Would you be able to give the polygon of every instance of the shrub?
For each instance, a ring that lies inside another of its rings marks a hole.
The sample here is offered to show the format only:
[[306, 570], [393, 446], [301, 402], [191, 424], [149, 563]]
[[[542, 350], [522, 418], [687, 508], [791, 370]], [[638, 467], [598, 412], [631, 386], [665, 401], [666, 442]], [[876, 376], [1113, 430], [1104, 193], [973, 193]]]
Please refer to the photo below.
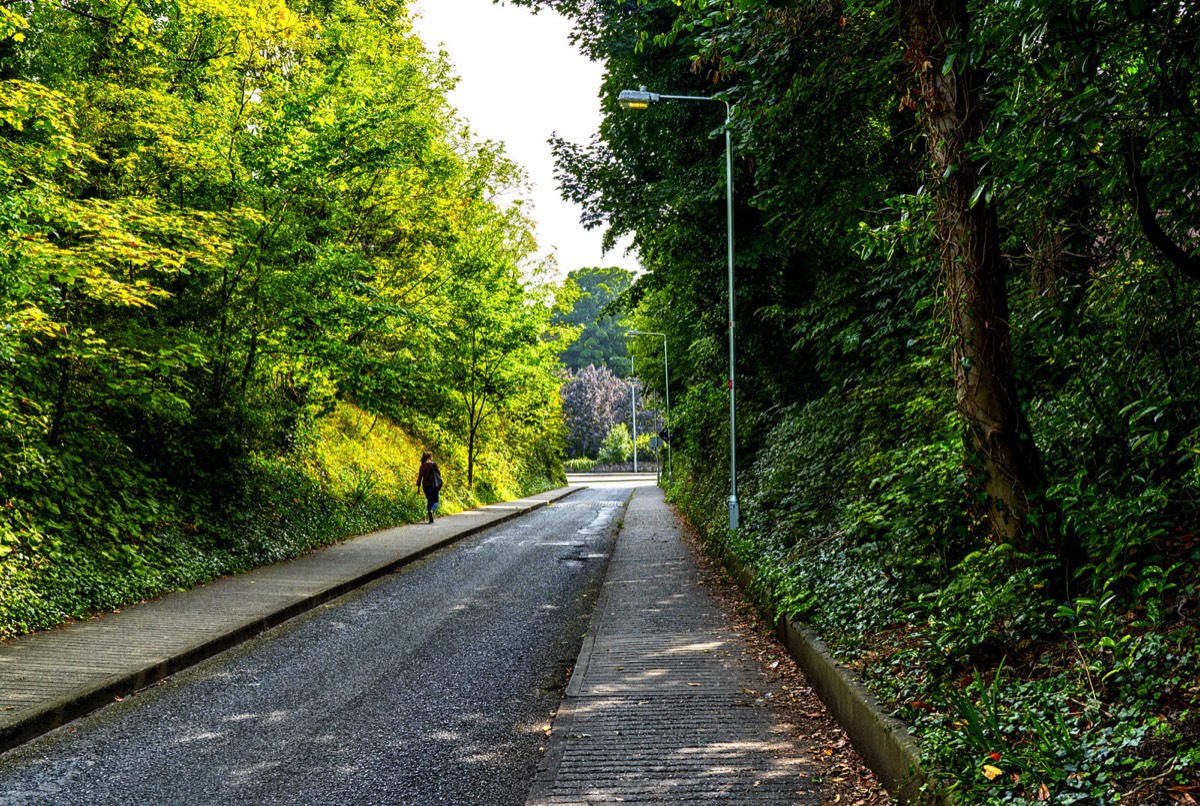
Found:
[[628, 429], [623, 423], [617, 423], [610, 428], [600, 448], [598, 461], [602, 464], [616, 464], [626, 462], [632, 457], [633, 449], [633, 441]]

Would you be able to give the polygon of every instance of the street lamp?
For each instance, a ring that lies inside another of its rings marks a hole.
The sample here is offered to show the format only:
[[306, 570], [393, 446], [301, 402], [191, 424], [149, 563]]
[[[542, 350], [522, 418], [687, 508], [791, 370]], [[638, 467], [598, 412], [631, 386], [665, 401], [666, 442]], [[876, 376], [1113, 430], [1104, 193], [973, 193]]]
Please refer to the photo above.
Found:
[[[630, 336], [659, 336], [663, 338], [664, 356], [664, 383], [666, 406], [666, 419], [668, 434], [671, 424], [669, 389], [669, 365], [666, 333], [631, 330], [625, 335]], [[673, 481], [673, 451], [668, 442], [668, 486]]]
[[630, 378], [631, 400], [632, 433], [633, 439], [633, 472], [638, 473], [637, 438], [636, 407], [636, 379], [633, 359], [631, 355], [631, 369]]
[[728, 523], [731, 530], [738, 529], [740, 520], [737, 492], [736, 451], [735, 341], [734, 288], [734, 240], [731, 132], [730, 131], [731, 111], [729, 103], [721, 99], [705, 96], [681, 96], [652, 93], [643, 88], [639, 90], [624, 90], [619, 93], [618, 102], [622, 108], [637, 110], [647, 109], [651, 104], [665, 100], [694, 101], [710, 101], [724, 104], [726, 113], [725, 128], [726, 163], [728, 289], [729, 410], [730, 416], [730, 492], [728, 502]]

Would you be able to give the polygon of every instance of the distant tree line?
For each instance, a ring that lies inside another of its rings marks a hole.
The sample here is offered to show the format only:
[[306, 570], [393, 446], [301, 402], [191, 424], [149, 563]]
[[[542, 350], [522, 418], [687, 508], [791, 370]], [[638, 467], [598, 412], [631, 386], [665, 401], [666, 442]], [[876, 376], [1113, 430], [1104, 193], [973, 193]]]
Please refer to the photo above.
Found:
[[[640, 378], [629, 376], [636, 369], [640, 377], [646, 368], [635, 368], [628, 352], [632, 323], [621, 302], [633, 285], [634, 273], [620, 268], [585, 268], [569, 272], [563, 302], [570, 300], [570, 310], [561, 310], [554, 318], [555, 324], [575, 330], [574, 338], [558, 356], [567, 369], [561, 388], [566, 429], [566, 455], [568, 459], [603, 458], [613, 464], [632, 460], [634, 420], [631, 407], [637, 406], [639, 449], [649, 456], [649, 439], [663, 427], [662, 403], [657, 400], [646, 400]], [[661, 364], [654, 360], [652, 372], [661, 372]]]

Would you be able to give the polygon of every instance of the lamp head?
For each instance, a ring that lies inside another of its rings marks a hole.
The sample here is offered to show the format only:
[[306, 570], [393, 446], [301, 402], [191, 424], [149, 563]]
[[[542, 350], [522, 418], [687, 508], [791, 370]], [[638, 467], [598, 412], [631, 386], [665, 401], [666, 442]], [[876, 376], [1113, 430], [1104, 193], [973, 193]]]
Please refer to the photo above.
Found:
[[650, 104], [660, 100], [659, 94], [648, 92], [643, 88], [639, 90], [624, 90], [619, 93], [618, 102], [622, 108], [639, 110], [648, 108]]

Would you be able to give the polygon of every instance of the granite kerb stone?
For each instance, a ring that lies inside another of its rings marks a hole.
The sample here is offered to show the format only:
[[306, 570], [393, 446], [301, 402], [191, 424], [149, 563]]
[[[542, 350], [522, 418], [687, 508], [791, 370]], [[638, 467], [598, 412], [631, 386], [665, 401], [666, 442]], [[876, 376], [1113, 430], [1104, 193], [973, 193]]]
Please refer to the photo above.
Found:
[[[851, 743], [898, 803], [907, 806], [955, 806], [956, 800], [949, 793], [931, 794], [922, 792], [923, 785], [934, 783], [934, 777], [921, 767], [919, 745], [904, 722], [887, 713], [876, 696], [866, 688], [857, 674], [836, 659], [816, 632], [794, 619], [780, 617], [774, 624], [778, 637], [802, 671], [815, 692], [846, 733]], [[746, 596], [763, 612], [762, 602], [770, 598], [770, 593], [763, 581], [757, 579], [756, 568], [744, 564], [731, 551], [721, 550], [719, 559], [731, 573]]]

